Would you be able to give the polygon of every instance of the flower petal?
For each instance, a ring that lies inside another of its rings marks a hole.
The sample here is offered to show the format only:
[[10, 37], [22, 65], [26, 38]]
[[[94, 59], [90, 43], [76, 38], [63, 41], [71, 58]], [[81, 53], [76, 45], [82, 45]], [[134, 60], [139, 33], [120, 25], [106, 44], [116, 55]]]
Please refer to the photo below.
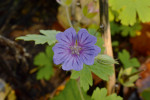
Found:
[[97, 39], [97, 38], [89, 34], [87, 30], [85, 29], [81, 29], [78, 33], [77, 37], [78, 45], [82, 46], [85, 45], [94, 45], [96, 43]]
[[93, 65], [94, 63], [94, 56], [91, 56], [87, 54], [83, 54], [80, 56], [82, 61], [83, 61], [84, 64], [89, 65]]
[[71, 45], [75, 44], [76, 38], [76, 30], [75, 32], [74, 27], [73, 29], [72, 27], [68, 29], [63, 32], [61, 32], [56, 35], [56, 39], [61, 43], [69, 45]]
[[97, 56], [101, 51], [100, 47], [99, 47], [95, 45], [94, 46], [95, 50], [94, 55]]
[[56, 43], [54, 47], [52, 48], [54, 52], [53, 60], [56, 65], [63, 63], [67, 58], [69, 53], [68, 47], [61, 43]]
[[62, 66], [62, 69], [67, 71], [72, 69], [78, 71], [82, 69], [83, 67], [83, 63], [78, 56], [73, 56], [71, 55], [67, 58], [69, 59], [66, 59]]
[[94, 64], [94, 60], [95, 54], [94, 55], [95, 49], [92, 45], [91, 47], [86, 47], [82, 48], [82, 50], [80, 54], [80, 57], [83, 62], [84, 63], [88, 65], [90, 65]]
[[94, 45], [92, 46], [84, 46], [82, 47], [82, 51], [80, 52], [80, 56], [83, 62], [84, 63], [88, 65], [93, 65], [94, 64], [94, 60], [95, 56], [97, 56], [99, 52], [100, 54], [100, 48], [98, 46]]

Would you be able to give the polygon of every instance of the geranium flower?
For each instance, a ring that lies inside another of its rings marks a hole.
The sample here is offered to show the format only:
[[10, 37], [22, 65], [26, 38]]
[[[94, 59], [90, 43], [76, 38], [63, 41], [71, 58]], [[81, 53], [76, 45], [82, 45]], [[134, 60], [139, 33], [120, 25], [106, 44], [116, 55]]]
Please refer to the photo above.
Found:
[[90, 65], [94, 64], [94, 59], [98, 54], [102, 50], [97, 46], [93, 44], [95, 44], [97, 40], [95, 36], [90, 35], [86, 29], [81, 29], [76, 35], [76, 30], [75, 32], [74, 28], [70, 28], [62, 32], [57, 34], [56, 37], [56, 38], [58, 41], [53, 48], [54, 53], [53, 60], [56, 65], [62, 64], [62, 69], [67, 71], [72, 69], [78, 71], [82, 69], [83, 68], [83, 64]]

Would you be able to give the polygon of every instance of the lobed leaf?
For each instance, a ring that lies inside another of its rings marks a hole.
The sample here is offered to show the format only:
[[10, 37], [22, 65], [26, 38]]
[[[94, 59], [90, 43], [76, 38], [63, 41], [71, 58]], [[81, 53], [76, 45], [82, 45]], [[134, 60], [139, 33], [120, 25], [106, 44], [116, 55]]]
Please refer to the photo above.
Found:
[[125, 50], [121, 51], [123, 52], [119, 52], [119, 58], [122, 63], [124, 68], [135, 67], [139, 67], [140, 65], [140, 64], [136, 58], [134, 58], [130, 59], [130, 57], [129, 53]]
[[94, 64], [90, 66], [88, 65], [84, 65], [83, 69], [79, 71], [72, 71], [71, 77], [72, 79], [76, 79], [80, 77], [80, 84], [82, 88], [83, 86], [84, 91], [87, 91], [89, 88], [89, 86], [93, 85], [92, 75], [91, 72], [95, 73], [96, 75], [102, 79], [107, 81], [109, 79], [109, 75], [110, 76], [114, 73], [113, 68], [112, 66], [108, 64], [104, 64], [97, 62], [97, 59]]
[[46, 50], [45, 52], [41, 52], [35, 56], [34, 61], [34, 65], [38, 66], [39, 68], [37, 73], [37, 77], [35, 77], [39, 80], [40, 79], [44, 79], [48, 80], [53, 74], [53, 62], [52, 61], [53, 57], [52, 59], [53, 55], [52, 46], [48, 46], [47, 45]]
[[133, 25], [135, 24], [137, 20], [137, 16], [135, 15], [138, 15], [138, 19], [143, 22], [149, 22], [150, 20], [150, 12], [149, 14], [150, 8], [150, 1], [148, 0], [109, 0], [110, 2], [109, 1], [111, 8], [112, 6], [112, 9], [119, 12], [119, 19], [120, 19], [122, 24], [125, 25]]
[[83, 87], [84, 91], [87, 91], [89, 89], [89, 85], [92, 86], [93, 84], [92, 75], [90, 70], [88, 66], [86, 65], [84, 65], [83, 69], [81, 71], [77, 71], [73, 70], [71, 76], [72, 79], [78, 79], [76, 78], [80, 77], [80, 86]]
[[[61, 92], [60, 93], [58, 96], [56, 96], [50, 100], [82, 100], [81, 97], [81, 95], [78, 88], [77, 83], [75, 80], [69, 80], [69, 81], [66, 85], [65, 89]], [[81, 91], [83, 96], [84, 100], [91, 100], [91, 99], [88, 95], [87, 96], [85, 92]]]
[[136, 32], [140, 30], [141, 30], [141, 25], [138, 23], [137, 23], [132, 26], [124, 26], [124, 25], [120, 27], [120, 29], [122, 32], [121, 31], [122, 36], [126, 37], [126, 36], [130, 35], [132, 37], [136, 36]]
[[108, 81], [109, 77], [110, 76], [114, 73], [113, 68], [111, 65], [107, 65], [99, 63], [96, 61], [95, 62], [92, 66], [89, 66], [92, 72], [94, 73], [100, 78], [106, 81]]
[[36, 78], [38, 79], [36, 80], [44, 79], [49, 80], [52, 75], [53, 75], [53, 71], [52, 67], [48, 66], [44, 66], [38, 70]]
[[35, 41], [35, 44], [40, 44], [49, 43], [47, 44], [51, 45], [57, 41], [56, 38], [56, 34], [60, 32], [59, 31], [53, 30], [40, 30], [40, 32], [42, 35], [31, 34], [29, 35], [17, 37], [16, 40], [32, 41]]
[[92, 99], [95, 100], [123, 100], [122, 97], [118, 96], [114, 93], [108, 96], [107, 95], [107, 89], [105, 88], [101, 88], [103, 89], [96, 88], [96, 91], [95, 89], [92, 95]]
[[136, 36], [136, 32], [141, 30], [141, 25], [139, 23], [135, 23], [133, 26], [129, 26], [121, 25], [121, 26], [118, 24], [114, 22], [112, 22], [110, 23], [111, 27], [111, 34], [114, 35], [117, 33], [121, 34], [119, 33], [121, 33], [122, 36], [125, 37], [129, 35], [132, 37]]

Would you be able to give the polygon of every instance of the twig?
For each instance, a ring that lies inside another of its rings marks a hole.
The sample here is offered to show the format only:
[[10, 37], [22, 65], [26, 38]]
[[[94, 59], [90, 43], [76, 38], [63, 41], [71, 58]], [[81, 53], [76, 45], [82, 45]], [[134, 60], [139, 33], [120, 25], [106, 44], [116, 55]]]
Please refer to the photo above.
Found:
[[[100, 27], [103, 26], [102, 36], [104, 40], [105, 48], [106, 48], [105, 51], [106, 49], [105, 53], [110, 56], [113, 57], [113, 54], [111, 40], [111, 36], [110, 27], [108, 15], [108, 0], [99, 0], [99, 4], [100, 8], [99, 6], [100, 11], [99, 9], [100, 13]], [[108, 95], [109, 95], [115, 91], [115, 84], [116, 80], [115, 75], [115, 68], [113, 65], [114, 73], [113, 75], [109, 77], [109, 81], [107, 83], [107, 87]]]
[[[20, 59], [24, 62], [25, 66], [29, 66], [28, 65], [26, 58], [26, 57], [30, 57], [30, 56], [26, 51], [26, 49], [25, 49], [21, 46], [15, 42], [8, 39], [0, 35], [0, 44], [2, 44], [13, 49], [15, 52], [15, 56], [14, 56], [17, 62], [19, 62]], [[22, 54], [22, 55], [21, 56], [21, 54]]]
[[[50, 97], [50, 99], [54, 97], [57, 91], [57, 88], [55, 88], [55, 90], [51, 93], [49, 97]], [[58, 87], [66, 84], [66, 80], [64, 80]]]

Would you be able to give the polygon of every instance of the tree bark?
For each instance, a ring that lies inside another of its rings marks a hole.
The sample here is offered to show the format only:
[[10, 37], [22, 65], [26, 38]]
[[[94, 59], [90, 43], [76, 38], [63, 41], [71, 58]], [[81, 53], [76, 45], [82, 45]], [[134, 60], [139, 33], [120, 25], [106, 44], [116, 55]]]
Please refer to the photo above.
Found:
[[[99, 9], [100, 13], [100, 28], [102, 29], [101, 33], [102, 31], [102, 36], [104, 40], [105, 50], [105, 54], [109, 55], [109, 56], [113, 57], [113, 53], [111, 41], [111, 37], [110, 26], [109, 22], [108, 9], [108, 0], [99, 0], [99, 4], [100, 8], [99, 6], [100, 11]], [[113, 75], [109, 77], [109, 81], [107, 83], [107, 87], [108, 95], [109, 95], [115, 91], [114, 88], [115, 90], [115, 84], [116, 80], [115, 75], [115, 67], [113, 64], [114, 73]]]

